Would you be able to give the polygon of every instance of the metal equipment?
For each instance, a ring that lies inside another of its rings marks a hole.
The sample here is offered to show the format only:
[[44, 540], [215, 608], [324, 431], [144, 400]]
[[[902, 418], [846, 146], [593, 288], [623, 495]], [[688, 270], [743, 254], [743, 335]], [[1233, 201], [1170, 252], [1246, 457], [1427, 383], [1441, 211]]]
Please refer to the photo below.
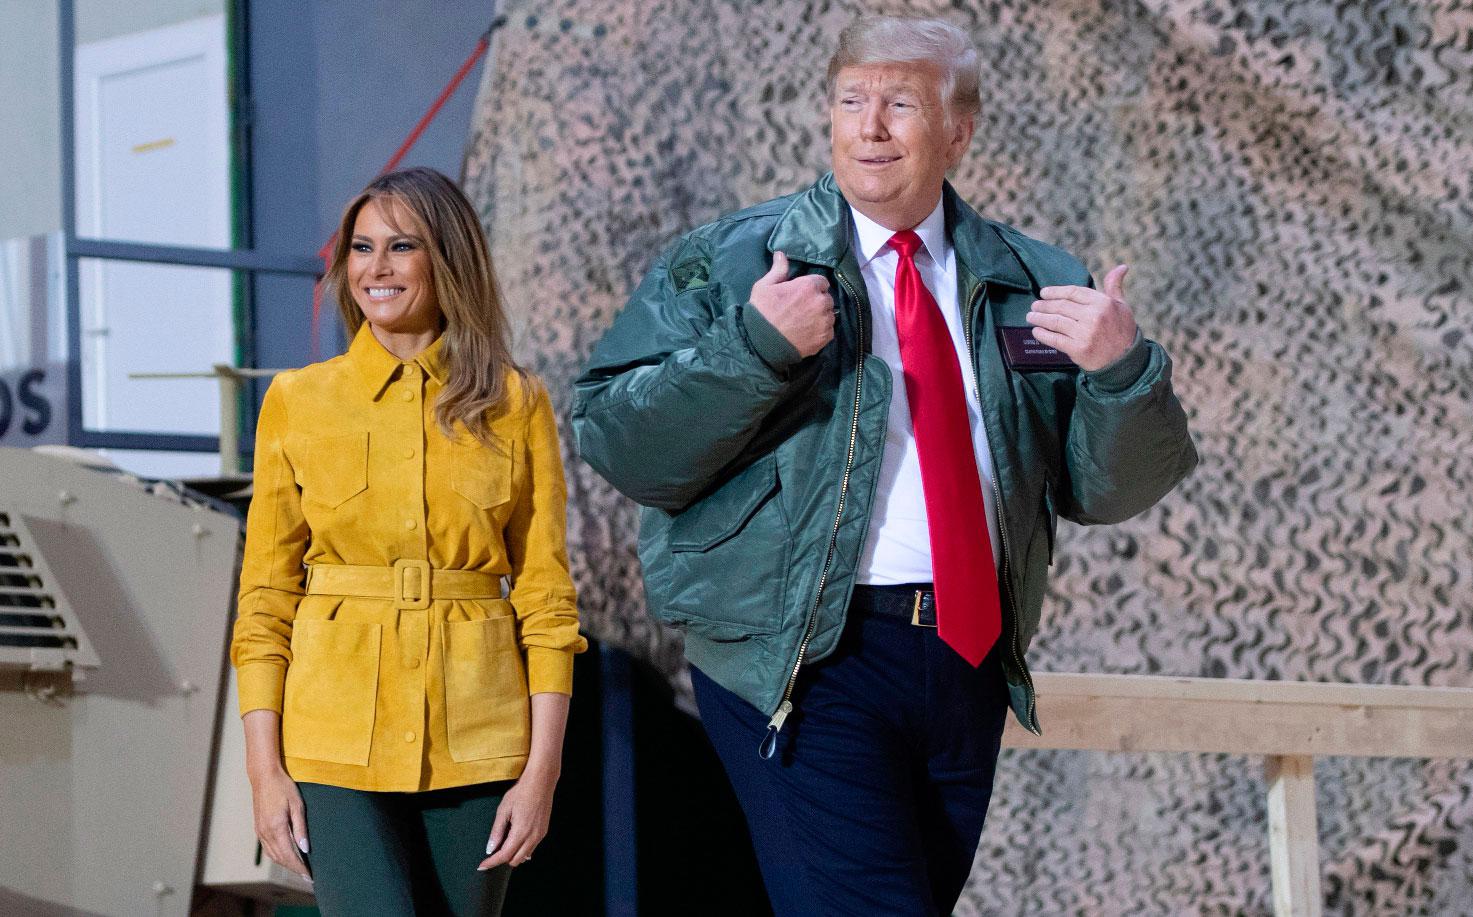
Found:
[[[187, 915], [198, 868], [220, 714], [226, 643], [242, 538], [240, 520], [226, 508], [165, 482], [148, 482], [32, 451], [0, 448], [0, 611], [6, 622], [0, 632], [0, 902], [0, 913]], [[254, 840], [249, 819], [235, 830]]]

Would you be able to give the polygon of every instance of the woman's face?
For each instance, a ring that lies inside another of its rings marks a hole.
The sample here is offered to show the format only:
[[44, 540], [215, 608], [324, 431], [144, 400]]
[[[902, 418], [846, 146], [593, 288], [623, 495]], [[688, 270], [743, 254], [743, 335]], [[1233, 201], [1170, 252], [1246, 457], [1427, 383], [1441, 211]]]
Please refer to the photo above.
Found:
[[438, 331], [441, 325], [441, 313], [435, 298], [430, 258], [427, 249], [429, 241], [422, 225], [409, 208], [390, 199], [371, 199], [359, 209], [355, 219], [348, 257], [347, 274], [353, 297], [368, 322], [386, 332], [397, 334], [419, 334]]

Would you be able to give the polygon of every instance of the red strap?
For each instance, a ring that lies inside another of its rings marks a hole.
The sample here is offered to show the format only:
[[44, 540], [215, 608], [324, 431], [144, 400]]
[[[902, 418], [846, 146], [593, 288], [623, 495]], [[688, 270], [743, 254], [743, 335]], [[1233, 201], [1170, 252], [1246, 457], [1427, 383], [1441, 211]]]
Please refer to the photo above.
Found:
[[894, 234], [889, 244], [900, 254], [895, 277], [895, 309], [904, 380], [920, 464], [930, 543], [939, 637], [975, 667], [981, 663], [1001, 633], [1000, 598], [987, 517], [968, 416], [963, 377], [954, 342], [934, 297], [924, 284], [913, 258], [922, 241], [910, 230]]
[[[489, 50], [490, 34], [505, 20], [498, 20], [479, 39], [474, 49], [378, 174], [382, 175], [396, 168], [414, 145], [477, 62]], [[319, 338], [321, 309], [324, 292], [324, 277], [328, 266], [327, 261], [338, 238], [335, 232], [318, 252], [318, 257], [323, 261], [324, 275], [319, 275], [314, 286], [311, 322], [311, 356], [314, 361], [319, 357]]]

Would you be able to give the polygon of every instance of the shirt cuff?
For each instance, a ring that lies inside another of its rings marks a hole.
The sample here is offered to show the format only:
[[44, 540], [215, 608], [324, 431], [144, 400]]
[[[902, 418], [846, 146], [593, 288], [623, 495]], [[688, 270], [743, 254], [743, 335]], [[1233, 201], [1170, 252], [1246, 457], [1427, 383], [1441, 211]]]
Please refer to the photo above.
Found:
[[271, 663], [256, 662], [240, 666], [236, 671], [239, 711], [242, 716], [256, 709], [266, 709], [281, 713], [283, 705], [284, 687], [286, 671], [284, 667]]
[[572, 649], [558, 649], [535, 646], [526, 648], [529, 694], [554, 693], [571, 695], [572, 691], [574, 656]]
[[1091, 387], [1103, 394], [1118, 394], [1131, 388], [1138, 382], [1149, 364], [1149, 349], [1139, 329], [1137, 328], [1132, 346], [1121, 356], [1106, 366], [1086, 374]]
[[741, 317], [743, 333], [751, 349], [773, 370], [780, 373], [801, 360], [801, 353], [762, 314], [757, 308], [747, 304], [742, 307]]

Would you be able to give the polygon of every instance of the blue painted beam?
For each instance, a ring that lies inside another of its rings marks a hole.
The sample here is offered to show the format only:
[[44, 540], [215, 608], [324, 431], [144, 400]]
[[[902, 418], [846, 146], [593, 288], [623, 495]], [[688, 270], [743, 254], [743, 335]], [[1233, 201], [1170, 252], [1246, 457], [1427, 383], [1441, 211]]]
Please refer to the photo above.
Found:
[[638, 880], [633, 693], [630, 658], [621, 651], [603, 643], [599, 644], [602, 718], [604, 873], [605, 917], [636, 917], [638, 910]]

